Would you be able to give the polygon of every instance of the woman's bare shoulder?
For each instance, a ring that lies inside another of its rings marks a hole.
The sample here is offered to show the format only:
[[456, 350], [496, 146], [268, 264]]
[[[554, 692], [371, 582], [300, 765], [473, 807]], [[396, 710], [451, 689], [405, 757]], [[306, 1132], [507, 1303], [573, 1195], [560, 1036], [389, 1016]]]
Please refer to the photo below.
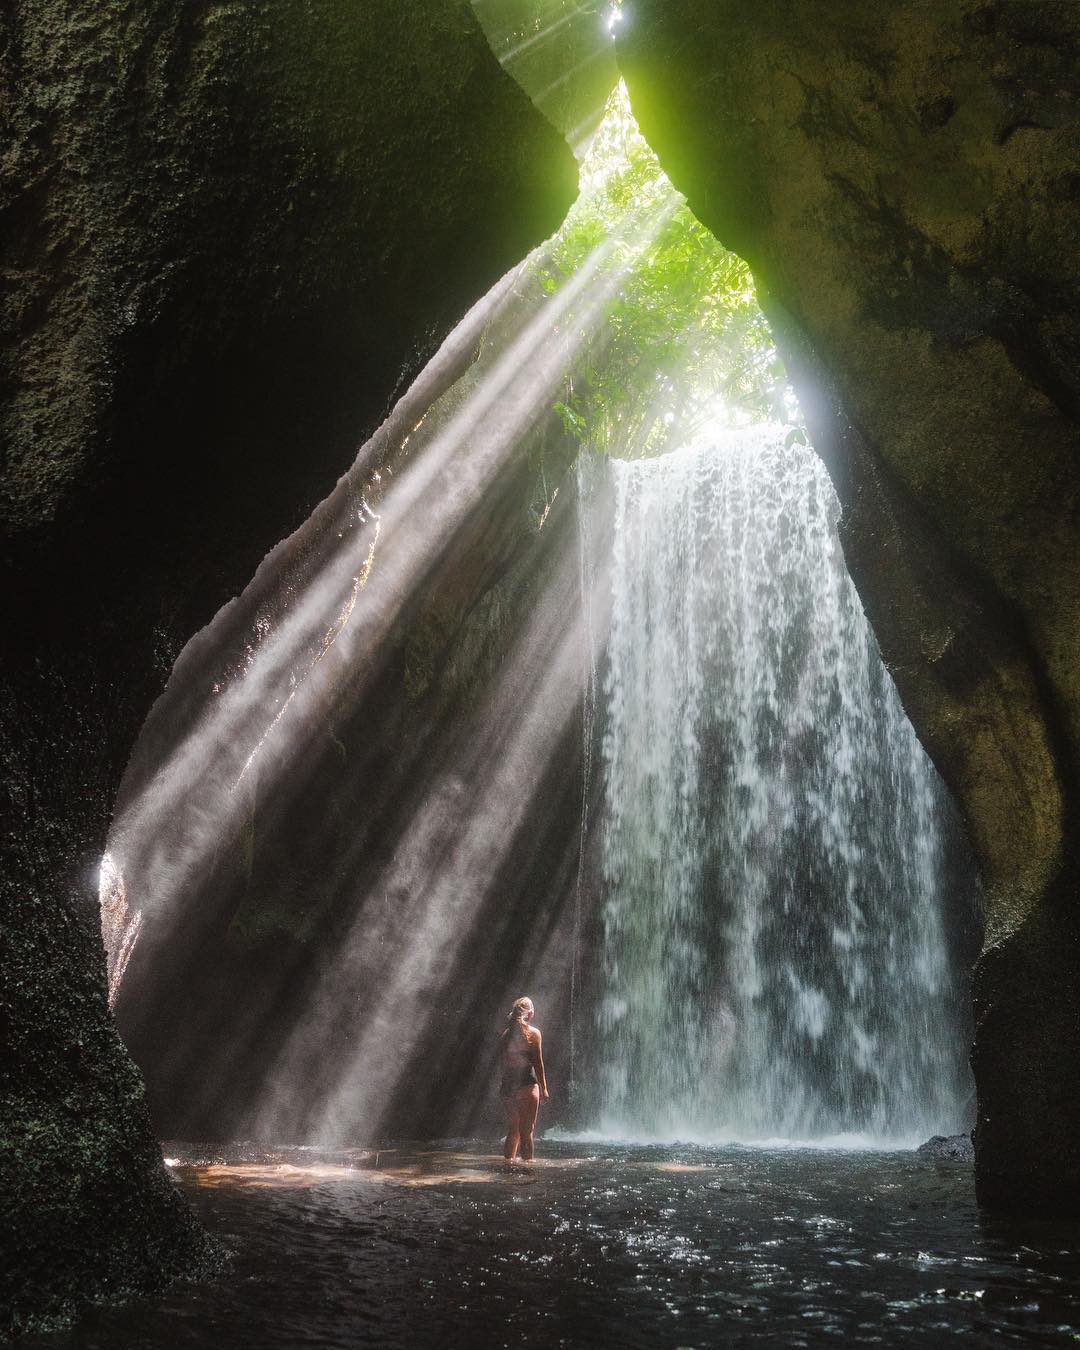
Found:
[[542, 1038], [540, 1028], [530, 1025], [527, 1030], [527, 1034], [530, 1041], [540, 1042]]

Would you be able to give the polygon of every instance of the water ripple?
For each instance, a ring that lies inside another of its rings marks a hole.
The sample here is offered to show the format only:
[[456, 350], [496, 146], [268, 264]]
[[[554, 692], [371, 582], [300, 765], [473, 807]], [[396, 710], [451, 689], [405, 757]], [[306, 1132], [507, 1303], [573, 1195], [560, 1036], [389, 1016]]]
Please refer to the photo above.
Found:
[[545, 1157], [532, 1168], [505, 1168], [488, 1144], [320, 1152], [310, 1150], [168, 1146], [175, 1176], [208, 1225], [235, 1253], [221, 1278], [120, 1308], [98, 1310], [72, 1332], [25, 1342], [54, 1350], [269, 1350], [520, 1346], [651, 1350], [655, 1347], [873, 1345], [935, 1347], [962, 1334], [969, 1346], [1074, 1346], [1080, 1337], [1080, 1227], [1013, 1223], [979, 1217], [967, 1167], [911, 1154], [608, 1146], [544, 1142]]

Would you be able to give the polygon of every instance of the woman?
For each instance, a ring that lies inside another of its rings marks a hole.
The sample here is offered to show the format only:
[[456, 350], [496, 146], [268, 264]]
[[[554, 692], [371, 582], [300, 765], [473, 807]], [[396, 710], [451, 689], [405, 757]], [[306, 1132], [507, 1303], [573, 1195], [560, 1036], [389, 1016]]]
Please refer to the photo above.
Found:
[[513, 1163], [520, 1149], [522, 1161], [532, 1161], [535, 1123], [540, 1101], [549, 1099], [542, 1053], [542, 1038], [539, 1030], [531, 1025], [535, 1007], [529, 997], [519, 997], [512, 1005], [501, 1038], [501, 1054], [502, 1070], [500, 1093], [506, 1110], [508, 1126], [504, 1149], [504, 1159]]

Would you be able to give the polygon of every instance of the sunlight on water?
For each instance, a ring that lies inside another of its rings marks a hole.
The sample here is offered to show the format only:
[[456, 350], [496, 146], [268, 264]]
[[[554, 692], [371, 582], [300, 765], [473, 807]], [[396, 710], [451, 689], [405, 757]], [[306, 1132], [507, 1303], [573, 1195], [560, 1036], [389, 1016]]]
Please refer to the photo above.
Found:
[[547, 1141], [565, 1144], [614, 1145], [631, 1148], [646, 1148], [692, 1146], [706, 1148], [740, 1147], [765, 1151], [805, 1150], [871, 1152], [905, 1152], [915, 1150], [925, 1137], [914, 1135], [904, 1138], [855, 1132], [844, 1132], [803, 1139], [783, 1136], [765, 1137], [740, 1136], [722, 1132], [702, 1133], [685, 1131], [672, 1135], [616, 1134], [598, 1130], [570, 1130], [554, 1127], [541, 1136]]
[[51, 1337], [43, 1350], [121, 1350], [181, 1346], [194, 1350], [332, 1350], [523, 1346], [601, 1347], [738, 1346], [748, 1350], [828, 1345], [1016, 1348], [1075, 1345], [1080, 1329], [1080, 1266], [1075, 1225], [1019, 1225], [977, 1213], [970, 1166], [913, 1153], [691, 1146], [634, 1148], [610, 1142], [552, 1143], [548, 1135], [536, 1167], [501, 1166], [494, 1141], [405, 1142], [386, 1151], [261, 1150], [252, 1143], [214, 1146], [169, 1142], [177, 1182], [204, 1222], [227, 1241], [233, 1252], [216, 1281], [178, 1282], [161, 1294], [94, 1311], [79, 1327]]

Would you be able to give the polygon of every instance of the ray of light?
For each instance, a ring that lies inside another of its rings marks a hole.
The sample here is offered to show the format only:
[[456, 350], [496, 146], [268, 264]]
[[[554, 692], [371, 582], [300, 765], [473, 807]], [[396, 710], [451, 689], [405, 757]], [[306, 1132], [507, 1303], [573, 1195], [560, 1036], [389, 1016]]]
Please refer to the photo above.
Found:
[[506, 64], [516, 59], [539, 44], [548, 41], [577, 18], [592, 11], [590, 4], [579, 4], [537, 32], [505, 49], [499, 55], [500, 62]]
[[558, 77], [538, 91], [533, 97], [533, 102], [540, 105], [578, 76], [586, 69], [602, 59], [609, 58], [610, 54], [606, 48], [600, 46], [581, 60], [577, 62]]
[[[476, 925], [478, 914], [516, 836], [534, 805], [534, 794], [580, 695], [580, 614], [566, 612], [579, 584], [576, 558], [567, 555], [485, 704], [470, 720], [466, 739], [418, 804], [391, 861], [371, 889], [394, 899], [377, 916], [361, 911], [310, 1002], [308, 1016], [297, 1023], [274, 1071], [260, 1133], [273, 1138], [277, 1123], [276, 1096], [288, 1103], [299, 1075], [311, 1081], [309, 1059], [315, 1044], [329, 1050], [316, 1092], [323, 1098], [314, 1138], [327, 1141], [377, 1137], [382, 1113], [408, 1069], [411, 1056], [443, 1013], [439, 996], [456, 950]], [[368, 991], [363, 1015], [341, 1040], [327, 1034], [358, 989]], [[471, 784], [467, 802], [461, 794]]]
[[[114, 826], [110, 850], [123, 876], [130, 857], [138, 859], [132, 870], [145, 890], [128, 900], [130, 922], [110, 933], [114, 957], [146, 914], [166, 912], [192, 883], [203, 877], [220, 846], [236, 835], [251, 804], [243, 788], [251, 764], [273, 729], [274, 757], [264, 772], [283, 781], [295, 770], [312, 736], [344, 697], [355, 699], [365, 666], [374, 669], [381, 643], [556, 387], [575, 350], [597, 329], [624, 273], [673, 210], [673, 201], [662, 203], [620, 258], [611, 240], [596, 248], [584, 266], [516, 334], [452, 417], [427, 442], [420, 456], [405, 455], [396, 475], [370, 468], [370, 456], [359, 456], [370, 472], [361, 485], [346, 484], [321, 541], [325, 552], [304, 585], [289, 592], [274, 623], [258, 621], [259, 641], [248, 644], [241, 672], [216, 687], [143, 790], [125, 804]], [[372, 566], [375, 526], [380, 530], [380, 559]]]

